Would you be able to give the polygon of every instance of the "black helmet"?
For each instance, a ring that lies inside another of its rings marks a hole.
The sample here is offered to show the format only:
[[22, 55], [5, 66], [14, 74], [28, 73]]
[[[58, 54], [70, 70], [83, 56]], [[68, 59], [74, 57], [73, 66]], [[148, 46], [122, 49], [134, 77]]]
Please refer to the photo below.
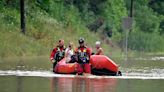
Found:
[[81, 37], [79, 40], [79, 43], [84, 43], [84, 38]]

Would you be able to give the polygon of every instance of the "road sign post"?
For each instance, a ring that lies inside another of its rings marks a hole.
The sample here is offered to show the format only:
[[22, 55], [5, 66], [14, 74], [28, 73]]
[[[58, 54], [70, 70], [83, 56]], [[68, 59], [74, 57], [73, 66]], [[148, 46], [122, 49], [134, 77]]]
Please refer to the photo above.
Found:
[[127, 18], [123, 18], [122, 21], [122, 27], [125, 33], [125, 43], [124, 47], [125, 57], [125, 61], [127, 61], [128, 53], [128, 40], [129, 30], [131, 30], [132, 26], [132, 18], [130, 17], [125, 17]]

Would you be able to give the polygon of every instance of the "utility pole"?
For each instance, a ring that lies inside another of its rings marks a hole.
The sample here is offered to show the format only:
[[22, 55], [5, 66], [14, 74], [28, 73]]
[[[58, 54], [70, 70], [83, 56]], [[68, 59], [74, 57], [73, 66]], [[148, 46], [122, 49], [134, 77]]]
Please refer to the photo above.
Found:
[[133, 16], [133, 0], [131, 0], [130, 7], [130, 9], [129, 16], [125, 18], [123, 18], [122, 23], [122, 27], [124, 31], [125, 29], [125, 47], [124, 45], [125, 51], [124, 49], [125, 53], [125, 61], [127, 61], [128, 57], [128, 39], [130, 34], [132, 30]]
[[[131, 0], [130, 7], [130, 12], [129, 16], [132, 20], [133, 14], [133, 0]], [[129, 35], [131, 33], [132, 29], [130, 29], [129, 31]]]
[[21, 27], [21, 31], [24, 35], [26, 30], [25, 27], [26, 27], [25, 24], [25, 9], [24, 4], [25, 6], [24, 0], [20, 0], [20, 15]]
[[130, 17], [133, 17], [133, 0], [131, 0], [130, 13]]

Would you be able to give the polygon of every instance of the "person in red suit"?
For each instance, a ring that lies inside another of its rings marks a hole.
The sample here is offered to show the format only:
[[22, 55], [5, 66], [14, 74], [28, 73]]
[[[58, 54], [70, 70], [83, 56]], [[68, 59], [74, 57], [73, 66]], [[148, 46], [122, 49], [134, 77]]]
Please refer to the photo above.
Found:
[[54, 73], [54, 69], [57, 63], [64, 58], [65, 52], [64, 39], [63, 41], [62, 39], [58, 41], [58, 45], [52, 50], [50, 57], [50, 59], [53, 65], [53, 71]]
[[77, 69], [77, 73], [78, 75], [82, 75], [83, 73], [90, 74], [91, 72], [91, 67], [89, 63], [90, 59], [91, 53], [90, 49], [86, 46], [85, 46], [84, 42], [84, 38], [80, 38], [79, 41], [79, 47], [75, 50], [75, 54], [77, 58], [77, 62], [78, 64]]

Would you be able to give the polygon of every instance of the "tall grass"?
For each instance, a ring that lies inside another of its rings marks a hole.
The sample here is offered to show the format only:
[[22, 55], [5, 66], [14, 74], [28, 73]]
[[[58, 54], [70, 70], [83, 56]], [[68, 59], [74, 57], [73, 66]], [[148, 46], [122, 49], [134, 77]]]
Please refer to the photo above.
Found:
[[156, 33], [147, 33], [140, 31], [135, 31], [137, 32], [132, 32], [129, 37], [129, 41], [128, 45], [129, 43], [129, 48], [133, 50], [149, 52], [160, 52], [164, 51], [164, 40], [163, 40], [164, 38], [164, 37], [163, 37]]
[[[19, 10], [15, 9], [14, 10], [9, 7], [6, 7], [0, 10], [3, 13], [0, 16], [0, 57], [5, 57], [26, 56], [37, 56], [44, 55], [48, 56], [53, 48], [55, 46], [56, 46], [59, 39], [64, 39], [65, 41], [65, 45], [67, 45], [69, 41], [72, 41], [76, 48], [78, 45], [78, 41], [79, 37], [84, 37], [86, 40], [86, 44], [94, 50], [95, 46], [94, 44], [96, 40], [101, 40], [98, 34], [90, 32], [84, 25], [82, 21], [80, 21], [80, 19], [78, 11], [72, 6], [67, 9], [63, 12], [65, 17], [64, 20], [60, 21], [54, 16], [60, 16], [57, 14], [52, 14], [52, 15], [46, 12], [39, 7], [31, 3], [30, 2], [29, 6], [26, 6], [26, 34], [24, 35], [20, 33], [20, 21]], [[111, 52], [108, 45], [104, 43], [103, 46], [106, 52]], [[7, 19], [3, 18], [6, 17]]]
[[[26, 35], [21, 34], [20, 31], [20, 18], [19, 9], [11, 7], [5, 7], [1, 6], [0, 11], [1, 12], [0, 17], [0, 57], [26, 56], [32, 56], [49, 55], [54, 46], [56, 46], [59, 39], [64, 39], [65, 41], [66, 46], [70, 40], [71, 41], [72, 41], [76, 47], [78, 46], [78, 42], [79, 37], [84, 37], [86, 40], [86, 44], [90, 47], [95, 51], [95, 41], [99, 40], [102, 42], [102, 46], [104, 49], [105, 54], [111, 57], [121, 57], [122, 53], [121, 49], [117, 46], [112, 47], [104, 41], [105, 40], [100, 39], [100, 34], [91, 32], [86, 28], [86, 18], [85, 21], [81, 19], [80, 14], [77, 8], [75, 8], [75, 6], [68, 5], [70, 6], [65, 6], [62, 2], [58, 2], [52, 1], [48, 10], [49, 11], [46, 11], [36, 4], [29, 1], [26, 1], [26, 31], [27, 29]], [[132, 33], [129, 38], [129, 49], [140, 51], [154, 52], [157, 51], [164, 51], [164, 43], [162, 39], [164, 39], [162, 37], [156, 34], [152, 34], [140, 32], [132, 32]], [[122, 39], [122, 34], [118, 32], [119, 33], [115, 33], [112, 39], [114, 44], [120, 42], [123, 38]]]

